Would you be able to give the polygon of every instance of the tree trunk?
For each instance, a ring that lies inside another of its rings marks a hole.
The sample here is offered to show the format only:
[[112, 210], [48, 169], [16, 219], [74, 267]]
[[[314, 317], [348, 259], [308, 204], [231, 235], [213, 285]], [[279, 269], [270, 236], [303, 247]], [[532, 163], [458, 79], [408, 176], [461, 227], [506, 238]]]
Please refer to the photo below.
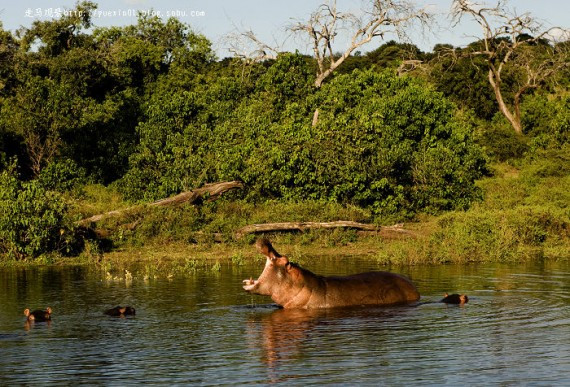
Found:
[[317, 107], [313, 115], [312, 123], [312, 127], [315, 127], [317, 125], [318, 121], [319, 111]]
[[[204, 198], [204, 196], [208, 195], [207, 200], [215, 200], [225, 192], [232, 189], [239, 188], [243, 188], [243, 183], [236, 181], [231, 181], [229, 182], [213, 183], [207, 184], [202, 187], [190, 191], [184, 192], [174, 196], [147, 204], [146, 206], [165, 206], [179, 204], [187, 202], [191, 203], [195, 203]], [[95, 215], [81, 220], [75, 223], [81, 225], [83, 225], [99, 221], [106, 218], [111, 217], [118, 216], [125, 212], [139, 207], [138, 205], [120, 210], [116, 210], [101, 214]]]
[[500, 77], [497, 75], [495, 75], [492, 69], [490, 69], [488, 78], [491, 85], [494, 91], [499, 107], [499, 109], [509, 122], [515, 131], [518, 135], [522, 135], [522, 126], [520, 118], [520, 114], [515, 114], [511, 113], [508, 107], [504, 101], [500, 87], [501, 86]]

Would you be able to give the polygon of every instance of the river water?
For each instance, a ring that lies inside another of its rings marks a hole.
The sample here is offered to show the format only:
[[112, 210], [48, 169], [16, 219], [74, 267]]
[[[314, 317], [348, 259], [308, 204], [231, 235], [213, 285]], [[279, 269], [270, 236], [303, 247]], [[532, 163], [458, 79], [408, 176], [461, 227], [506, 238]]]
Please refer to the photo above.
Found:
[[[339, 275], [371, 270], [390, 270], [409, 276], [422, 294], [422, 304], [413, 306], [317, 311], [310, 312], [278, 309], [265, 297], [246, 294], [241, 288], [242, 279], [258, 276], [264, 267], [262, 261], [239, 265], [223, 264], [220, 271], [199, 271], [184, 278], [142, 280], [136, 277], [131, 281], [107, 279], [102, 271], [87, 267], [58, 267], [0, 270], [0, 385], [31, 384], [92, 384], [121, 385], [127, 383], [220, 385], [225, 384], [339, 384], [408, 385], [570, 385], [570, 263], [544, 262], [532, 264], [395, 267], [387, 268], [352, 257], [329, 259], [314, 257], [305, 267], [320, 274]], [[49, 323], [26, 324], [23, 309], [48, 307], [53, 308], [53, 320]], [[105, 308], [126, 304], [134, 306], [138, 314], [132, 318], [114, 318], [103, 315]], [[438, 304], [444, 292], [467, 293], [471, 300], [464, 306]]]

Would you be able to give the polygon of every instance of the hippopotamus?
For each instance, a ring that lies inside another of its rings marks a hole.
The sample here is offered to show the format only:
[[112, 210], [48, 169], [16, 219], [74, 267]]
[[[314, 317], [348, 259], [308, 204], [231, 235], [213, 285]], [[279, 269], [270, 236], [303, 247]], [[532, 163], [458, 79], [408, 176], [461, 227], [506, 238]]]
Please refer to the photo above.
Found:
[[264, 270], [257, 280], [250, 279], [243, 281], [243, 287], [245, 291], [255, 294], [271, 296], [272, 300], [284, 308], [301, 308], [306, 309], [357, 306], [370, 306], [404, 304], [419, 300], [420, 295], [413, 283], [406, 277], [394, 273], [379, 271], [362, 273], [346, 276], [323, 276], [315, 274], [289, 261], [287, 257], [279, 254], [267, 239], [258, 239], [256, 246], [259, 252], [267, 257]]
[[116, 306], [116, 307], [109, 309], [104, 312], [104, 314], [115, 317], [124, 317], [130, 315], [135, 315], [135, 308], [128, 306], [123, 307], [121, 306]]
[[49, 306], [44, 310], [38, 310], [30, 311], [30, 309], [25, 309], [23, 314], [27, 317], [27, 321], [31, 321], [44, 322], [51, 320], [51, 316], [52, 310]]
[[446, 293], [445, 292], [444, 297], [441, 301], [441, 302], [451, 304], [461, 304], [467, 303], [469, 299], [468, 299], [467, 295], [463, 294], [454, 294], [448, 295], [450, 294]]

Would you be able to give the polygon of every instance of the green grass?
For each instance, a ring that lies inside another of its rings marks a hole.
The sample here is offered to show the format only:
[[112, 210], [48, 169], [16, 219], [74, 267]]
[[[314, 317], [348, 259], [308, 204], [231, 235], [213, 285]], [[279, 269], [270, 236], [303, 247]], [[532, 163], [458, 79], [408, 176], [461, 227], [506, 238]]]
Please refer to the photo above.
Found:
[[[494, 175], [477, 182], [483, 193], [483, 200], [466, 211], [454, 211], [435, 216], [420, 213], [414, 222], [405, 223], [405, 228], [412, 231], [411, 236], [394, 233], [362, 233], [351, 230], [314, 230], [302, 233], [268, 233], [268, 237], [294, 260], [301, 263], [308, 257], [316, 255], [366, 256], [381, 263], [403, 265], [484, 262], [528, 261], [538, 259], [570, 260], [570, 189], [570, 160], [559, 158], [555, 169], [550, 159], [527, 160], [515, 166], [505, 163], [493, 165]], [[137, 274], [145, 277], [183, 275], [200, 270], [219, 271], [222, 264], [241, 265], [259, 257], [252, 245], [257, 236], [236, 237], [235, 231], [248, 224], [273, 222], [350, 220], [359, 222], [383, 224], [382, 219], [375, 219], [370, 211], [352, 206], [320, 201], [288, 202], [273, 201], [257, 204], [222, 199], [197, 206], [183, 205], [167, 208], [139, 206], [118, 216], [97, 223], [98, 240], [88, 240], [80, 257], [64, 258], [51, 255], [35, 260], [34, 264], [84, 263], [97, 265], [116, 276], [135, 266]], [[73, 210], [76, 219], [102, 212], [131, 207], [114, 190], [101, 186], [85, 186], [80, 196], [75, 199]], [[2, 265], [31, 264], [7, 260]]]
[[436, 217], [430, 218], [418, 227], [422, 230], [418, 239], [407, 241], [396, 241], [387, 244], [379, 251], [377, 259], [382, 262], [403, 264], [525, 261], [535, 259], [554, 259], [565, 260], [570, 259], [570, 174], [559, 172], [569, 170], [570, 160], [559, 160], [558, 168], [551, 168], [551, 159], [526, 162], [519, 169], [507, 164], [494, 165], [494, 176], [486, 178], [478, 182], [483, 191], [483, 201], [472, 206], [469, 210], [449, 212]]

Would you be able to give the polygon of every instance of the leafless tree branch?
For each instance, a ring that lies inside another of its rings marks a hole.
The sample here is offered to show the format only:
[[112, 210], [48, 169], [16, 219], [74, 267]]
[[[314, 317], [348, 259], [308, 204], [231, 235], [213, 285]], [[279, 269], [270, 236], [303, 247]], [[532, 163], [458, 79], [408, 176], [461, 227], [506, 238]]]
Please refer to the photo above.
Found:
[[[558, 72], [570, 65], [566, 60], [566, 53], [555, 49], [554, 40], [556, 36], [562, 37], [569, 36], [567, 30], [557, 27], [546, 29], [538, 20], [528, 13], [519, 14], [507, 7], [507, 0], [499, 0], [494, 7], [487, 6], [483, 3], [477, 3], [470, 0], [454, 0], [452, 10], [452, 18], [454, 25], [460, 23], [463, 17], [469, 17], [480, 25], [482, 29], [481, 49], [463, 51], [463, 55], [484, 57], [488, 66], [488, 80], [494, 91], [501, 112], [511, 124], [516, 133], [522, 134], [522, 126], [520, 114], [520, 104], [522, 95], [531, 89], [537, 88]], [[513, 93], [512, 107], [508, 106], [503, 96], [505, 86], [502, 79], [502, 75], [507, 65], [519, 74], [520, 81]], [[540, 46], [540, 50], [535, 48]]]
[[[317, 74], [315, 82], [315, 87], [320, 87], [325, 79], [331, 75], [350, 55], [353, 51], [378, 37], [383, 38], [386, 33], [393, 33], [403, 40], [408, 36], [406, 32], [413, 24], [419, 24], [422, 28], [429, 27], [434, 21], [433, 15], [423, 8], [418, 9], [411, 0], [370, 0], [368, 9], [363, 9], [361, 15], [347, 12], [340, 12], [337, 8], [336, 1], [332, 0], [320, 5], [318, 9], [311, 14], [308, 21], [298, 22], [289, 27], [290, 31], [307, 35], [311, 43], [313, 54], [317, 63]], [[341, 31], [349, 31], [350, 37], [350, 46], [339, 55], [335, 55], [333, 48], [335, 39]]]
[[273, 47], [263, 42], [254, 33], [251, 29], [246, 31], [234, 31], [226, 36], [225, 41], [227, 45], [227, 49], [236, 57], [249, 62], [258, 62], [271, 59], [275, 59], [280, 51], [279, 47]]

